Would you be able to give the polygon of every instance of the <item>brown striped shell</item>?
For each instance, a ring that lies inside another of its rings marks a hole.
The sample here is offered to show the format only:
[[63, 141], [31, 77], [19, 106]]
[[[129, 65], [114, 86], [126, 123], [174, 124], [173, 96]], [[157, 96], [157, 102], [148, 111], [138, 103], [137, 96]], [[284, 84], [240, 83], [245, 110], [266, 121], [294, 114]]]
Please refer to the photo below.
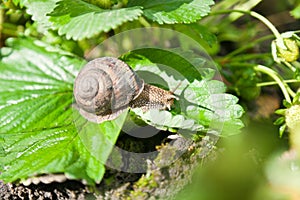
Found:
[[144, 88], [144, 81], [138, 77], [134, 71], [125, 63], [117, 58], [109, 57], [101, 57], [103, 58], [98, 58], [91, 61], [86, 64], [79, 73], [75, 80], [74, 87], [74, 95], [79, 111], [84, 117], [90, 121], [98, 123], [108, 120], [114, 119], [122, 112], [127, 109], [132, 101], [137, 98]]

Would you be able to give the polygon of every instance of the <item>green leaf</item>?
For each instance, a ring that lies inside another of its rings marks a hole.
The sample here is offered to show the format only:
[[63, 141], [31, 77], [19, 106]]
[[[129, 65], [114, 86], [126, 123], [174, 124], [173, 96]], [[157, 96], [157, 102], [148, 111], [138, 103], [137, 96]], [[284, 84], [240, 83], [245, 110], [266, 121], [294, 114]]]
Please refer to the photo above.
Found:
[[290, 108], [292, 105], [293, 104], [289, 102], [284, 99], [283, 101], [283, 105], [287, 108]]
[[[200, 80], [202, 81], [195, 80], [194, 82], [190, 83], [183, 93], [184, 98], [188, 102], [184, 111], [187, 117], [194, 120], [203, 125], [212, 129], [219, 129], [223, 136], [233, 135], [239, 133], [238, 130], [244, 126], [242, 122], [239, 118], [243, 115], [244, 112], [241, 106], [237, 104], [238, 98], [230, 94], [226, 94], [225, 91], [226, 89], [224, 83], [216, 80]], [[209, 109], [211, 110], [204, 109], [196, 105], [200, 105]]]
[[211, 47], [216, 44], [217, 44], [217, 39], [216, 35], [215, 35], [209, 31], [208, 27], [200, 25], [196, 23], [192, 24], [179, 24], [175, 26], [175, 30], [176, 30], [189, 36], [201, 44], [203, 43], [203, 41], [209, 45], [209, 47]]
[[276, 119], [276, 121], [272, 124], [276, 125], [280, 125], [284, 123], [285, 121], [285, 117], [280, 117]]
[[175, 130], [173, 129], [181, 129], [193, 131], [200, 131], [205, 129], [203, 125], [197, 124], [194, 120], [190, 119], [186, 119], [183, 115], [177, 114], [175, 115], [168, 111], [161, 110], [150, 110], [147, 112], [143, 113], [143, 112], [140, 108], [136, 108], [131, 110], [137, 115], [141, 117], [143, 121], [144, 121], [158, 129], [163, 130], [168, 130], [171, 132]]
[[290, 12], [293, 17], [297, 19], [299, 19], [300, 17], [300, 4], [297, 6]]
[[[147, 54], [149, 49], [141, 49], [125, 55], [121, 58], [135, 69], [139, 76], [143, 78], [148, 83], [156, 84], [169, 90], [179, 86], [174, 92], [179, 98], [174, 107], [171, 111], [163, 111], [151, 110], [144, 113], [138, 109], [132, 110], [146, 122], [151, 125], [163, 130], [181, 129], [193, 131], [202, 131], [205, 129], [218, 129], [225, 136], [237, 134], [239, 129], [244, 126], [240, 119], [244, 111], [241, 106], [237, 104], [238, 98], [232, 95], [225, 93], [226, 88], [223, 82], [215, 80], [211, 80], [214, 75], [211, 69], [202, 68], [201, 71], [181, 57], [177, 57], [172, 51], [167, 52], [162, 50], [152, 51], [152, 54]], [[200, 76], [202, 80], [198, 80], [190, 76], [192, 75], [195, 77]], [[137, 52], [143, 53], [143, 55], [138, 55]], [[190, 74], [192, 69], [197, 70]], [[174, 56], [173, 59], [167, 59], [170, 57]]]
[[126, 112], [114, 121], [106, 122], [99, 125], [88, 122], [72, 107], [73, 99], [73, 85], [74, 79], [79, 70], [86, 61], [66, 54], [61, 51], [56, 51], [44, 44], [25, 37], [18, 39], [8, 39], [6, 48], [1, 48], [0, 79], [0, 169], [1, 173], [0, 179], [9, 182], [26, 179], [31, 176], [47, 173], [64, 173], [68, 178], [83, 179], [90, 184], [101, 181], [105, 170], [104, 164], [115, 143], [125, 119]]
[[285, 115], [286, 111], [286, 109], [277, 109], [276, 111], [275, 109], [275, 114], [281, 115]]
[[237, 65], [233, 64], [233, 65], [229, 64], [228, 69], [229, 67], [229, 70], [222, 72], [226, 80], [227, 80], [234, 85], [232, 87], [237, 94], [244, 99], [248, 100], [252, 100], [258, 97], [260, 93], [261, 88], [257, 87], [257, 83], [261, 81], [260, 80], [255, 71], [252, 67], [246, 67], [248, 68], [243, 67], [239, 62]]
[[129, 0], [128, 6], [140, 6], [144, 8], [144, 14], [147, 18], [160, 24], [189, 23], [193, 23], [205, 16], [210, 12], [210, 6], [214, 4], [214, 0], [154, 0], [150, 1], [140, 0]]
[[142, 14], [142, 10], [138, 7], [122, 8], [119, 9], [105, 10], [81, 0], [63, 0], [58, 2], [57, 7], [49, 15], [54, 28], [58, 30], [59, 35], [66, 35], [67, 39], [71, 38], [75, 40], [80, 40], [84, 38], [89, 38], [93, 36], [102, 32], [107, 32], [115, 28], [128, 21], [132, 21], [138, 18]]
[[12, 0], [12, 2], [16, 5], [20, 4], [22, 1], [23, 0]]
[[279, 135], [281, 139], [287, 127], [287, 125], [286, 124], [282, 124], [284, 125], [280, 126], [279, 131]]
[[20, 2], [27, 8], [26, 11], [28, 14], [32, 15], [32, 20], [36, 21], [37, 22], [39, 31], [44, 32], [52, 28], [52, 25], [50, 21], [49, 20], [49, 16], [46, 15], [51, 12], [56, 7], [56, 3], [60, 0], [46, 0], [48, 1], [42, 0], [24, 0]]
[[174, 49], [167, 51], [167, 50], [151, 48], [146, 48], [144, 49], [139, 49], [131, 51], [129, 54], [124, 55], [121, 59], [124, 59], [126, 63], [130, 65], [133, 68], [137, 67], [134, 65], [142, 66], [142, 64], [151, 64], [155, 63], [167, 66], [171, 66], [178, 72], [183, 75], [182, 79], [188, 79], [188, 81], [192, 81], [195, 79], [202, 79], [201, 75], [203, 72], [202, 67], [206, 61], [201, 58], [195, 58], [190, 56], [191, 52], [178, 52]]

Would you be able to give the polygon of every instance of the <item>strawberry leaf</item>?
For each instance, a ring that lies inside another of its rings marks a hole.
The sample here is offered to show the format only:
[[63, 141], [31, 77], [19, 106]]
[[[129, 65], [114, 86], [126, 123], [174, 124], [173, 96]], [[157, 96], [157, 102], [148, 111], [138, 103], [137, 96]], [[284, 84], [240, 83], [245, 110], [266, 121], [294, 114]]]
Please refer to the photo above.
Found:
[[61, 51], [48, 51], [50, 47], [43, 43], [26, 38], [21, 39], [8, 39], [6, 48], [1, 48], [0, 79], [0, 162], [1, 179], [8, 182], [25, 179], [35, 175], [49, 173], [64, 173], [67, 177], [77, 179], [84, 179], [87, 183], [92, 184], [101, 180], [105, 171], [104, 165], [120, 132], [126, 113], [120, 116], [117, 120], [96, 124], [87, 121], [72, 107], [73, 99], [73, 85], [74, 79], [79, 70], [86, 61], [66, 54]]
[[140, 6], [144, 8], [144, 14], [147, 18], [160, 24], [164, 24], [187, 23], [192, 23], [197, 21], [201, 19], [202, 17], [207, 15], [210, 11], [210, 6], [214, 4], [214, 0], [162, 0], [164, 1], [158, 0], [147, 1], [143, 0], [141, 1], [139, 0], [129, 0], [128, 6]]
[[66, 35], [67, 39], [71, 38], [75, 40], [80, 40], [84, 38], [89, 38], [101, 32], [107, 32], [115, 28], [128, 21], [132, 21], [138, 18], [142, 14], [142, 10], [137, 6], [135, 7], [106, 10], [81, 0], [63, 0], [58, 2], [57, 6], [49, 15], [54, 29], [58, 29], [58, 33], [61, 35]]

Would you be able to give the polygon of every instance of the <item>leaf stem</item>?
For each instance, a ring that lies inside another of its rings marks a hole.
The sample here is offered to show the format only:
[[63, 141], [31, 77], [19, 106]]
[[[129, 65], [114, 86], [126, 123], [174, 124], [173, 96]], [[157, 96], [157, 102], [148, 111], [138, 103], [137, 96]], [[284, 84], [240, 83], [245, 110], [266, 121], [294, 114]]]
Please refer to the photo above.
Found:
[[[257, 87], [261, 87], [275, 85], [278, 83], [275, 81], [268, 81], [270, 82], [266, 82], [258, 83], [256, 85]], [[291, 79], [289, 80], [283, 80], [284, 83], [300, 83], [300, 80]]]
[[277, 72], [265, 66], [261, 65], [258, 65], [254, 67], [255, 70], [266, 74], [273, 78], [278, 85], [282, 91], [285, 98], [287, 102], [291, 103], [291, 99], [290, 97], [289, 90], [290, 90], [288, 85], [284, 82]]
[[0, 8], [0, 46], [2, 46], [2, 39], [3, 41], [2, 35], [4, 20], [4, 9], [2, 8]]
[[287, 87], [287, 89], [291, 97], [292, 95], [293, 99], [296, 95], [296, 93], [289, 87]]
[[[237, 56], [231, 58], [231, 57], [224, 56], [226, 57], [224, 58], [219, 59], [220, 62], [224, 62], [222, 61], [229, 62], [227, 61], [234, 62], [238, 62], [250, 60], [262, 58], [264, 58], [270, 55], [270, 53], [260, 53], [255, 54], [240, 54]], [[219, 60], [217, 59], [216, 59], [217, 61]]]
[[212, 12], [210, 13], [213, 15], [224, 14], [233, 13], [231, 12], [236, 12], [240, 13], [247, 14], [257, 19], [263, 23], [269, 28], [276, 38], [283, 41], [283, 40], [279, 32], [273, 24], [266, 18], [262, 15], [258, 14], [258, 13], [253, 11], [235, 10], [220, 10], [222, 11]]
[[274, 25], [266, 18], [265, 17], [261, 15], [256, 12], [252, 11], [250, 11], [249, 14], [253, 17], [259, 20], [265, 24], [272, 32], [277, 39], [282, 39], [281, 35]]
[[241, 47], [231, 52], [224, 57], [229, 58], [233, 57], [238, 54], [250, 48], [251, 48], [257, 44], [262, 42], [266, 40], [274, 38], [274, 35], [270, 34], [272, 35], [268, 35], [260, 38], [248, 44], [244, 45]]
[[284, 65], [285, 64], [292, 72], [296, 72], [296, 68], [288, 62], [286, 61], [282, 61]]
[[139, 19], [138, 19], [141, 24], [145, 27], [151, 27], [151, 24], [143, 17], [139, 17]]

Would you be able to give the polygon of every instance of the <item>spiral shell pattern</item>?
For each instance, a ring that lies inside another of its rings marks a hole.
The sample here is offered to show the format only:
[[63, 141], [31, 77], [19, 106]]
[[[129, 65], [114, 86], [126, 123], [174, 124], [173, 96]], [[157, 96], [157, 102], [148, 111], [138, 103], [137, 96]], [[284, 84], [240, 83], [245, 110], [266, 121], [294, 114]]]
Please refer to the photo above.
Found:
[[138, 77], [134, 71], [125, 63], [117, 58], [109, 57], [101, 57], [93, 60], [87, 63], [81, 70], [75, 80], [74, 87], [74, 95], [77, 106], [81, 114], [90, 121], [98, 123], [108, 120], [114, 119], [122, 112], [128, 108], [131, 101], [137, 98], [144, 88], [144, 81]]

